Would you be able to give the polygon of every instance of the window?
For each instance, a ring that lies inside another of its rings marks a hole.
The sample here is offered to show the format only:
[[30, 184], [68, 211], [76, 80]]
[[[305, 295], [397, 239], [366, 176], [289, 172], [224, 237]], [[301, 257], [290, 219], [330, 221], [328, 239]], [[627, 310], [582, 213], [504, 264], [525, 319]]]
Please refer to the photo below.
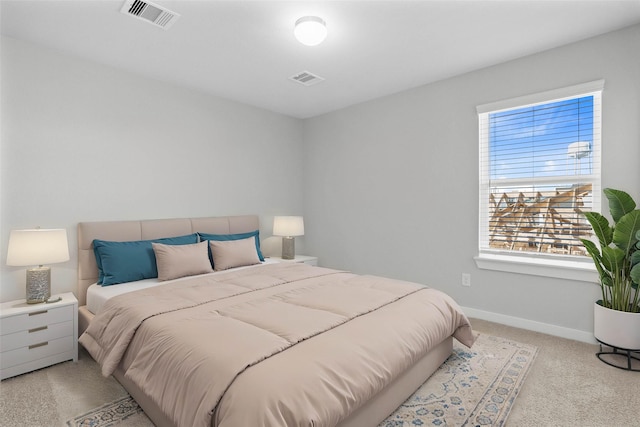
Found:
[[478, 107], [480, 142], [480, 257], [485, 254], [542, 259], [588, 261], [587, 253], [578, 239], [590, 236], [590, 226], [581, 212], [600, 209], [600, 166], [601, 94], [604, 81], [585, 84]]

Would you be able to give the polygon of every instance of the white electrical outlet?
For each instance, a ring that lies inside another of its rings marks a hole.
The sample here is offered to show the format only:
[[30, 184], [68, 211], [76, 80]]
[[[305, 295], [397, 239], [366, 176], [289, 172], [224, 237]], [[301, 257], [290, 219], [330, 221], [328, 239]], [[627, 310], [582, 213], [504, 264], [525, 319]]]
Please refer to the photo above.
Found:
[[470, 274], [466, 273], [462, 273], [462, 286], [469, 287], [471, 286], [471, 278]]

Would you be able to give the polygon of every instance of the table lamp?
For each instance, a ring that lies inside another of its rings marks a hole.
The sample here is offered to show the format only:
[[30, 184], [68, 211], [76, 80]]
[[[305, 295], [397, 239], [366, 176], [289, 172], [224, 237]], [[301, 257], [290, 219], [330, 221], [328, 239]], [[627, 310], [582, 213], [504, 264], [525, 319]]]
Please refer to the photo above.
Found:
[[50, 268], [42, 265], [63, 262], [69, 260], [68, 240], [66, 230], [62, 229], [29, 229], [25, 230], [13, 230], [10, 234], [6, 263], [10, 266], [37, 266], [26, 270], [26, 302], [30, 304], [46, 302], [51, 297], [50, 276], [51, 278]]
[[286, 259], [290, 260], [295, 258], [295, 236], [300, 236], [304, 235], [304, 224], [302, 216], [276, 216], [274, 219], [273, 234], [276, 236], [283, 236], [282, 243], [282, 259]]

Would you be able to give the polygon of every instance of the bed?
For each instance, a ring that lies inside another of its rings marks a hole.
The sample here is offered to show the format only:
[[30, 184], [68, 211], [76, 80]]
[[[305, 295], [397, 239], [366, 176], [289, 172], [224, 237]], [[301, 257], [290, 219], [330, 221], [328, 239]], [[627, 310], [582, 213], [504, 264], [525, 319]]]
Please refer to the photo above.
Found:
[[[223, 217], [79, 223], [78, 228], [78, 286], [80, 342], [101, 365], [103, 375], [114, 375], [157, 426], [268, 426], [285, 425], [308, 426], [377, 426], [415, 391], [451, 354], [453, 337], [470, 347], [475, 339], [468, 320], [450, 297], [436, 290], [406, 282], [293, 263], [257, 262], [243, 267], [179, 277], [164, 281], [150, 279], [104, 287], [114, 292], [98, 304], [87, 302], [88, 291], [104, 275], [96, 261], [93, 241], [129, 242], [192, 235], [240, 236], [260, 229], [257, 215]], [[240, 241], [218, 246], [209, 241], [209, 251], [216, 251], [214, 266], [230, 248], [240, 248]], [[165, 263], [158, 258], [158, 274], [162, 276]], [[131, 292], [119, 292], [127, 286], [132, 286]]]

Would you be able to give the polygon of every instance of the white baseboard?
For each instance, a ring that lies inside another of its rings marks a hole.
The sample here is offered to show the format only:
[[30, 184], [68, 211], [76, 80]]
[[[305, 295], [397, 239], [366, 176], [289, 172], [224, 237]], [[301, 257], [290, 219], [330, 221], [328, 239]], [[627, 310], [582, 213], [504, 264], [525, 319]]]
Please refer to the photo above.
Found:
[[592, 344], [597, 344], [592, 332], [588, 332], [540, 322], [497, 313], [485, 311], [467, 307], [461, 307], [468, 317], [480, 319], [528, 330], [579, 341]]

